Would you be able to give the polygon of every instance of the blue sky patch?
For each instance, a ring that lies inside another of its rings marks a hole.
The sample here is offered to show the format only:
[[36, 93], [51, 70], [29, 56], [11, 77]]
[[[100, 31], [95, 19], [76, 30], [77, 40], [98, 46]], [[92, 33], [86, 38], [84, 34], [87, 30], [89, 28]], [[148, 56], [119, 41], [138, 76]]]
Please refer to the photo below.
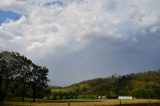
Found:
[[63, 6], [63, 3], [59, 1], [50, 1], [52, 2], [48, 2], [43, 6], [61, 6], [59, 7]]
[[6, 11], [0, 10], [0, 25], [4, 22], [8, 20], [14, 20], [14, 21], [18, 20], [21, 16], [21, 15], [11, 11]]

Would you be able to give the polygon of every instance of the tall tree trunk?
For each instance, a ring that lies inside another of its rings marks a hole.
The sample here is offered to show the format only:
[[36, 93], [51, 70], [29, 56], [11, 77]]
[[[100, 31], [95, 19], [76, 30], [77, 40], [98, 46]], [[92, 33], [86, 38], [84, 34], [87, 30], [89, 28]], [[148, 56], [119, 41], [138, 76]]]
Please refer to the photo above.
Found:
[[22, 102], [26, 101], [25, 100], [24, 97], [25, 99], [25, 93], [26, 83], [26, 79], [24, 77], [23, 89]]
[[6, 78], [3, 83], [3, 87], [1, 93], [0, 102], [3, 102], [6, 95], [9, 84], [8, 78], [7, 80]]
[[33, 102], [35, 102], [36, 96], [36, 82], [33, 82], [33, 89], [32, 87], [33, 91]]

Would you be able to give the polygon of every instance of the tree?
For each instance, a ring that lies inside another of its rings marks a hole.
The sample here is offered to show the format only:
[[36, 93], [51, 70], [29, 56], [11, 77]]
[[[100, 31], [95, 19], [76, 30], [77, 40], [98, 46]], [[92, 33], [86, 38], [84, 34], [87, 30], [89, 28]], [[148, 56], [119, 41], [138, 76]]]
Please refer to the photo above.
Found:
[[[47, 79], [48, 69], [45, 67], [39, 66], [35, 64], [29, 59], [27, 57], [23, 56], [16, 52], [10, 52], [6, 51], [4, 52], [0, 52], [0, 99], [1, 103], [4, 99], [4, 98], [6, 95], [19, 96], [19, 95], [22, 90], [22, 101], [24, 101], [24, 97], [26, 96], [26, 87], [27, 85], [27, 89], [32, 90], [34, 99], [35, 101], [36, 93], [36, 89], [38, 92], [38, 89], [43, 89], [47, 86], [48, 78]], [[21, 86], [17, 89], [13, 89], [16, 88], [16, 84], [17, 85]], [[37, 89], [35, 88], [40, 87]], [[32, 84], [29, 83], [33, 82], [32, 83]], [[30, 92], [32, 91], [28, 91]]]
[[9, 86], [10, 82], [10, 80], [14, 79], [18, 74], [20, 69], [20, 65], [19, 67], [20, 64], [18, 64], [19, 60], [17, 57], [19, 56], [19, 54], [14, 52], [9, 52], [5, 51], [7, 52], [2, 52], [0, 55], [1, 64], [0, 67], [0, 71], [1, 75], [0, 76], [1, 82], [0, 87], [1, 85], [0, 89], [1, 87], [1, 96], [0, 94], [1, 98], [0, 100], [1, 102], [3, 101]]
[[31, 79], [33, 94], [33, 102], [35, 102], [36, 95], [36, 91], [39, 90], [41, 93], [42, 95], [42, 93], [47, 87], [47, 82], [49, 81], [47, 77], [48, 73], [48, 69], [46, 67], [42, 67], [40, 66], [34, 65], [34, 68], [32, 72], [32, 79]]
[[5, 64], [6, 64], [4, 60], [1, 59], [0, 62], [0, 102], [2, 102], [6, 93], [7, 83], [7, 75], [6, 68]]
[[24, 102], [25, 93], [26, 89], [26, 85], [28, 81], [29, 82], [30, 81], [33, 68], [32, 63], [33, 65], [32, 61], [23, 56], [21, 57], [22, 59], [21, 63], [22, 67], [21, 65], [20, 77], [23, 83], [23, 89], [22, 98], [22, 102]]

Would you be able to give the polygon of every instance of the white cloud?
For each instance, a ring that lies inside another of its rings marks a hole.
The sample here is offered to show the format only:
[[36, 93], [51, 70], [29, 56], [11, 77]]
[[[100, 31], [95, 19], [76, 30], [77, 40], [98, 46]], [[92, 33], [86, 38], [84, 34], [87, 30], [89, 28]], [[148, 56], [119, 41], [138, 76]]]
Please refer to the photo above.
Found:
[[94, 0], [65, 0], [63, 6], [50, 6], [48, 7], [43, 4], [50, 1], [40, 0], [35, 1], [33, 0], [2, 0], [0, 3], [0, 9], [13, 11], [23, 15], [19, 20], [15, 21], [11, 21], [7, 23], [3, 23], [0, 27], [0, 46], [2, 50], [10, 49], [13, 50], [17, 50], [34, 59], [35, 60], [45, 57], [52, 54], [52, 58], [55, 58], [58, 54], [63, 55], [77, 51], [82, 50], [95, 40], [101, 38], [113, 40], [115, 42], [124, 42], [132, 40], [135, 44], [139, 43], [138, 37], [144, 35], [153, 34], [158, 32], [160, 27], [160, 20], [159, 6], [157, 0]]
[[[157, 31], [157, 26], [159, 22], [159, 13], [156, 13], [157, 10], [153, 11], [152, 5], [151, 5], [149, 0], [141, 0], [141, 2], [134, 0], [133, 1], [125, 0], [123, 3], [117, 0], [98, 0], [100, 1], [95, 0], [71, 1], [68, 0], [68, 4], [62, 7], [55, 7], [49, 8], [43, 5], [46, 2], [42, 1], [44, 0], [35, 2], [35, 1], [11, 0], [4, 0], [0, 3], [1, 9], [15, 11], [24, 14], [18, 21], [10, 21], [9, 23], [5, 23], [0, 27], [0, 31], [2, 34], [2, 38], [8, 39], [9, 43], [11, 38], [13, 43], [17, 41], [17, 35], [22, 36], [18, 38], [24, 39], [22, 44], [21, 43], [21, 48], [23, 48], [24, 52], [29, 52], [28, 56], [33, 52], [37, 52], [37, 50], [41, 52], [49, 48], [55, 49], [58, 47], [69, 46], [75, 48], [84, 48], [76, 46], [85, 46], [85, 44], [96, 38], [101, 37], [110, 37], [114, 39], [129, 39], [138, 36], [136, 35], [131, 36], [129, 33], [140, 32], [138, 31], [143, 31], [147, 28], [151, 28], [151, 32]], [[150, 10], [148, 13], [148, 9]], [[10, 45], [6, 45], [6, 47]], [[130, 26], [130, 28], [127, 27]]]

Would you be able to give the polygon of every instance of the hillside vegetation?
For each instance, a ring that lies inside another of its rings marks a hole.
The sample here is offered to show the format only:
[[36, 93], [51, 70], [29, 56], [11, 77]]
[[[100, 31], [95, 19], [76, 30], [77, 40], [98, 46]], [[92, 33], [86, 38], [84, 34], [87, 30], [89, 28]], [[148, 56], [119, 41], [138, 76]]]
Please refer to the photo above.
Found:
[[155, 98], [160, 99], [160, 70], [156, 70], [152, 71], [149, 71], [141, 73], [131, 74], [120, 76], [114, 75], [110, 77], [93, 79], [91, 80], [85, 81], [66, 87], [51, 87], [51, 94], [46, 97], [49, 99], [73, 99], [92, 98], [96, 98], [99, 96], [105, 96], [108, 98], [117, 98], [119, 94], [120, 95], [132, 96], [136, 98]]

